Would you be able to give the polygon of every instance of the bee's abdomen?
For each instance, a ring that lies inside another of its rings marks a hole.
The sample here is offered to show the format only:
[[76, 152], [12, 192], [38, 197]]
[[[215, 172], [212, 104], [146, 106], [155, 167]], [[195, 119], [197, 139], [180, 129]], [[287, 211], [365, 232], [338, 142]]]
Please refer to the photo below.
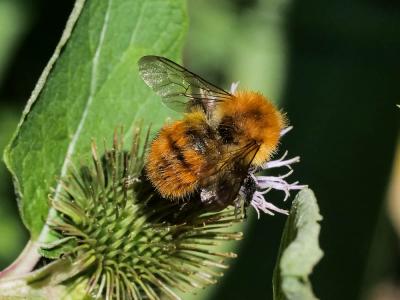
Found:
[[196, 190], [201, 172], [207, 163], [205, 154], [207, 151], [207, 138], [204, 134], [204, 128], [207, 124], [202, 122], [198, 123], [194, 122], [189, 114], [185, 119], [166, 126], [162, 128], [158, 136], [153, 142], [150, 149], [147, 160], [146, 167], [147, 176], [163, 197], [170, 198], [183, 198]]

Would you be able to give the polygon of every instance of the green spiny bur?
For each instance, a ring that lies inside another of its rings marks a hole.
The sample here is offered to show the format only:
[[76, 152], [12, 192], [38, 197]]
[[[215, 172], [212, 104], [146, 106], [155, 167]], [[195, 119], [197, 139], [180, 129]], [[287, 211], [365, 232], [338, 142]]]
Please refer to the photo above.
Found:
[[232, 209], [216, 212], [209, 212], [197, 202], [176, 203], [160, 198], [142, 174], [146, 141], [140, 142], [140, 129], [134, 135], [132, 146], [129, 152], [123, 150], [121, 134], [115, 134], [112, 150], [105, 150], [104, 155], [100, 158], [96, 145], [92, 146], [92, 165], [77, 168], [61, 181], [64, 188], [60, 198], [54, 199], [52, 204], [59, 216], [48, 224], [58, 235], [60, 241], [48, 246], [61, 249], [63, 254], [61, 259], [69, 259], [75, 267], [73, 274], [76, 280], [87, 279], [87, 293], [95, 297], [102, 296], [106, 299], [140, 299], [144, 297], [151, 299], [161, 299], [162, 295], [171, 299], [179, 299], [174, 290], [186, 293], [215, 283], [227, 266], [223, 259], [237, 257], [234, 253], [213, 251], [213, 247], [222, 242], [241, 239], [242, 233], [225, 231], [234, 223], [242, 220]]

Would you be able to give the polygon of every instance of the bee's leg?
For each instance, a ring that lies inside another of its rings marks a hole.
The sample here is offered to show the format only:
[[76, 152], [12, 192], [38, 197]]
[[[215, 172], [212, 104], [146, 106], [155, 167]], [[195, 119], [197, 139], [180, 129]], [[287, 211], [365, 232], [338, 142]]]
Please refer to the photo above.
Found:
[[254, 176], [252, 176], [250, 172], [245, 179], [243, 181], [242, 185], [241, 185], [238, 197], [236, 198], [234, 202], [235, 208], [235, 214], [238, 215], [241, 211], [245, 219], [246, 217], [247, 219], [247, 209], [249, 206], [253, 198], [254, 193], [255, 195], [257, 185]]
[[135, 176], [128, 175], [124, 180], [124, 185], [126, 188], [130, 188], [131, 187], [136, 183], [140, 183], [141, 181], [139, 177]]
[[252, 200], [253, 196], [256, 191], [257, 187], [256, 179], [250, 174], [248, 174], [248, 175], [245, 179], [241, 188], [240, 194], [243, 196], [244, 200], [244, 205], [246, 209], [250, 204]]
[[216, 195], [216, 191], [212, 189], [206, 188], [202, 188], [200, 194], [200, 198], [202, 203], [206, 204], [210, 204], [214, 202], [217, 196]]
[[215, 211], [219, 211], [224, 209], [230, 204], [229, 201], [227, 201], [226, 197], [220, 196], [216, 187], [212, 186], [211, 188], [202, 188], [200, 193], [200, 197], [202, 204], [210, 210]]

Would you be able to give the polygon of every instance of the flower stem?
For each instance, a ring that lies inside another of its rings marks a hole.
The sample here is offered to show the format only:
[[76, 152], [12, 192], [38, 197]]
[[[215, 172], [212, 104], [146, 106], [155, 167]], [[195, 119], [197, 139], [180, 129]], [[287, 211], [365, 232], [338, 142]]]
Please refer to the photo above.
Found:
[[40, 256], [38, 251], [39, 247], [38, 243], [30, 240], [16, 260], [9, 266], [7, 268], [0, 272], [0, 281], [2, 280], [20, 276], [30, 272], [35, 266], [39, 260], [41, 256]]

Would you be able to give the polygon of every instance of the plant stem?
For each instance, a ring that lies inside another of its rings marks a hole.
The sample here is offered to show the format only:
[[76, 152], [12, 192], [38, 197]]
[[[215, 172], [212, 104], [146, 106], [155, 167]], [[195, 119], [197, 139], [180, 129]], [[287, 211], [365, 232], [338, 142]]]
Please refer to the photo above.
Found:
[[6, 279], [23, 275], [30, 272], [35, 266], [39, 260], [40, 256], [38, 252], [38, 243], [30, 240], [27, 244], [24, 249], [18, 257], [12, 264], [2, 271], [0, 273], [0, 281]]

